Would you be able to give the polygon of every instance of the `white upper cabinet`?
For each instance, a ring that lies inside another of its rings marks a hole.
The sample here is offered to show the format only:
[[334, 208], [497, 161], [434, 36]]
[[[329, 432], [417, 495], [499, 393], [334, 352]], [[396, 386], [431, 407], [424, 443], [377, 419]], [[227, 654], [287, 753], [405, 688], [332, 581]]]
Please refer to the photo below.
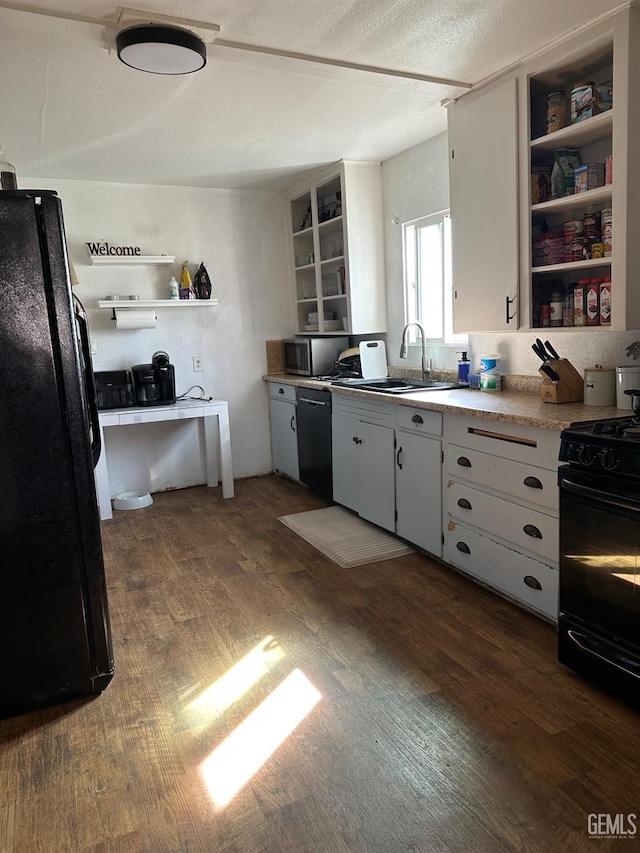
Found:
[[[640, 8], [634, 5], [615, 13], [556, 44], [487, 86], [463, 96], [449, 110], [451, 205], [453, 237], [454, 327], [457, 332], [524, 330], [546, 328], [546, 307], [554, 293], [571, 295], [575, 285], [610, 280], [611, 310], [609, 328], [620, 331], [640, 328], [640, 288], [637, 283], [640, 266], [640, 205], [636, 202], [640, 180], [640, 102], [636, 90], [640, 75]], [[585, 191], [543, 199], [533, 177], [544, 173], [544, 185], [560, 149], [576, 151], [582, 165], [603, 164], [611, 154], [614, 174], [611, 182]], [[571, 122], [571, 91], [586, 83], [613, 89], [613, 108]], [[584, 227], [585, 215], [600, 214], [601, 240], [585, 241], [581, 256], [579, 243], [565, 250], [565, 236]], [[548, 123], [549, 94], [563, 92], [569, 124], [558, 129]], [[573, 326], [573, 311], [562, 326], [580, 333], [593, 326]], [[603, 215], [609, 223], [605, 241]]]
[[289, 195], [291, 258], [294, 282], [295, 315], [298, 333], [325, 334], [362, 334], [386, 331], [386, 308], [384, 268], [381, 170], [379, 164], [341, 161]]
[[448, 126], [450, 149], [450, 183], [453, 260], [453, 316], [455, 332], [517, 330], [518, 258], [518, 161], [517, 80], [509, 79], [495, 87], [465, 96], [448, 108]]
[[[615, 14], [539, 56], [523, 70], [523, 83], [528, 89], [526, 120], [529, 130], [524, 146], [522, 180], [526, 190], [521, 199], [521, 221], [526, 222], [521, 280], [526, 294], [526, 327], [537, 329], [546, 321], [544, 307], [553, 291], [571, 293], [575, 285], [611, 280], [611, 328], [619, 331], [640, 327], [640, 295], [636, 280], [640, 269], [640, 212], [637, 201], [640, 173], [639, 154], [640, 108], [635, 89], [640, 73], [640, 60], [637, 47], [640, 36], [640, 10], [632, 6]], [[534, 194], [532, 174], [554, 163], [554, 152], [562, 148], [577, 152], [582, 164], [603, 164], [611, 154], [613, 165], [613, 180], [605, 185], [542, 202]], [[613, 107], [590, 116], [550, 133], [545, 125], [548, 95], [558, 89], [565, 93], [569, 115], [572, 90], [590, 82], [600, 87], [613, 87]], [[553, 237], [540, 252], [540, 241], [545, 233], [560, 235], [565, 227], [569, 230], [584, 227], [584, 237], [565, 247], [565, 257], [545, 257], [546, 248], [553, 245]], [[585, 217], [595, 215], [602, 239], [593, 239], [592, 226], [585, 226]], [[574, 326], [578, 333], [592, 326]]]

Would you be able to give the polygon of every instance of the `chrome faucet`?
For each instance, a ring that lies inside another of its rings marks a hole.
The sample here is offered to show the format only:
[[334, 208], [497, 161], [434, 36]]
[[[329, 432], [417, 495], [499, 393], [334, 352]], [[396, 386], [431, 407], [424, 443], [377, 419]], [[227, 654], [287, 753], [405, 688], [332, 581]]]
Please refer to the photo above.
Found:
[[402, 340], [399, 357], [402, 359], [406, 359], [408, 350], [407, 343], [407, 334], [408, 330], [411, 326], [415, 326], [419, 329], [421, 337], [422, 357], [422, 380], [428, 380], [430, 373], [430, 369], [428, 364], [426, 346], [426, 335], [425, 330], [421, 323], [412, 320], [405, 325], [402, 334]]

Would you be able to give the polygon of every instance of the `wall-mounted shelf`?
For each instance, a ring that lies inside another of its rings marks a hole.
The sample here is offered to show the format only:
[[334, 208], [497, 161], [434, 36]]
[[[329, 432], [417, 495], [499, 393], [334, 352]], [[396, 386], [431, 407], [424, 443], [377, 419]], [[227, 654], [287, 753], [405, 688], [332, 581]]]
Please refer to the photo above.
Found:
[[220, 301], [216, 298], [211, 299], [177, 300], [164, 299], [158, 300], [98, 300], [98, 307], [109, 309], [125, 309], [170, 308], [190, 307], [195, 308], [203, 308], [217, 306]]
[[175, 256], [169, 256], [165, 255], [157, 256], [134, 256], [90, 255], [90, 260], [93, 265], [127, 265], [144, 264], [148, 265], [153, 264], [173, 264], [175, 261]]

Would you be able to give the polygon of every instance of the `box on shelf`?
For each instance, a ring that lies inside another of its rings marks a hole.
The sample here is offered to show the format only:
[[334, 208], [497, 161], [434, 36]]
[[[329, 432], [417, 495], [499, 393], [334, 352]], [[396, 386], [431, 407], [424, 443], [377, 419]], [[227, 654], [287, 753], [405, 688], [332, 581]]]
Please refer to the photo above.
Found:
[[533, 237], [532, 256], [533, 266], [542, 266], [563, 263], [565, 259], [564, 256], [564, 234], [563, 225], [550, 228], [543, 233], [540, 233]]
[[571, 92], [571, 122], [576, 123], [587, 119], [606, 111], [612, 107], [613, 90], [611, 86], [597, 86], [592, 83], [586, 83], [573, 88]]
[[575, 193], [585, 192], [598, 187], [604, 186], [605, 182], [605, 163], [588, 163], [590, 164], [579, 165], [574, 168]]
[[532, 166], [531, 171], [531, 203], [536, 204], [548, 201], [551, 197], [551, 178], [552, 166]]

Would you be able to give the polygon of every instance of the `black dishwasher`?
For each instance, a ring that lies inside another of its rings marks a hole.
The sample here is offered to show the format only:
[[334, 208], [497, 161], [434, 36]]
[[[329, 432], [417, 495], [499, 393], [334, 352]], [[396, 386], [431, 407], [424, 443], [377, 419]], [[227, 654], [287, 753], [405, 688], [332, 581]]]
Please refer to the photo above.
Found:
[[297, 405], [297, 433], [300, 480], [312, 490], [332, 499], [332, 472], [331, 395], [329, 391], [298, 387], [296, 391]]

